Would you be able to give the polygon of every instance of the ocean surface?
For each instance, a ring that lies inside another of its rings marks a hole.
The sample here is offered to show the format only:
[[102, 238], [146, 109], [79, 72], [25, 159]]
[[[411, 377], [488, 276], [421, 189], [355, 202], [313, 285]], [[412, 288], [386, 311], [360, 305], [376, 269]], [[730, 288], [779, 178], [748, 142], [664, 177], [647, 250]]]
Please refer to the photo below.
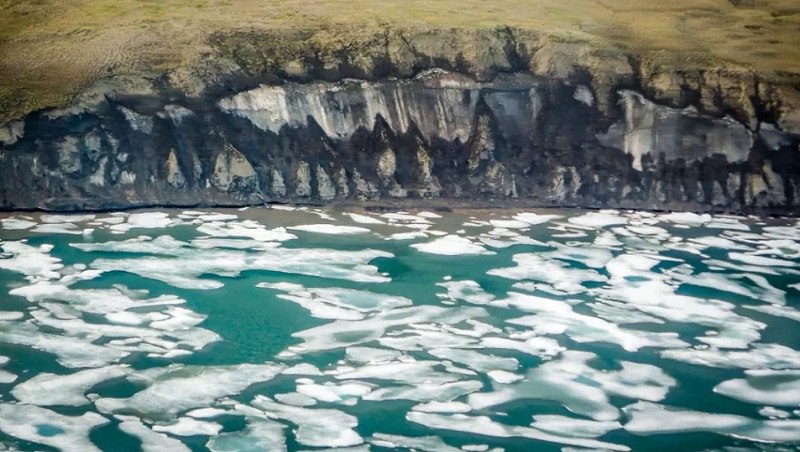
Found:
[[131, 451], [293, 451], [300, 450], [383, 451], [615, 451], [796, 450], [800, 444], [800, 224], [797, 220], [612, 211], [478, 211], [377, 213], [282, 207], [193, 211], [170, 210], [78, 215], [3, 214], [0, 227], [0, 450]]

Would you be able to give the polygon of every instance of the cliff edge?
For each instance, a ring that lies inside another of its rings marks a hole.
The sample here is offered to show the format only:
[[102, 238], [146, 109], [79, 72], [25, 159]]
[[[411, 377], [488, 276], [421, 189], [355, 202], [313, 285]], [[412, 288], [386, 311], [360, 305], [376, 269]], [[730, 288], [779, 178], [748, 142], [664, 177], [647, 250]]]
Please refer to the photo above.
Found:
[[356, 202], [438, 198], [548, 206], [613, 207], [797, 214], [800, 204], [800, 51], [794, 37], [800, 28], [800, 10], [785, 0], [713, 0], [652, 6], [643, 1], [611, 2], [584, 0], [564, 6], [552, 1], [435, 2], [311, 2], [300, 9], [294, 2], [206, 1], [6, 1], [0, 2], [0, 75], [0, 207], [7, 209], [101, 209], [156, 205], [242, 205], [269, 202]]

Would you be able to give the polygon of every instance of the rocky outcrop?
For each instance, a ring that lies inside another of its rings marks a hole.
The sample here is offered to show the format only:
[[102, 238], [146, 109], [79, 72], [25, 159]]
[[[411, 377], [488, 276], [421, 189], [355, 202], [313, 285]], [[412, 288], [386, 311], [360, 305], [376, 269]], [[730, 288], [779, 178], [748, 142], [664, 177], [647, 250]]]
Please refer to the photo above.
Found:
[[529, 72], [501, 73], [486, 81], [443, 70], [430, 70], [408, 79], [266, 84], [239, 91], [187, 98], [156, 91], [128, 96], [107, 96], [65, 112], [40, 112], [7, 127], [0, 137], [0, 207], [7, 209], [106, 209], [154, 205], [246, 205], [273, 202], [315, 203], [447, 199], [463, 202], [483, 201], [498, 205], [603, 207], [800, 214], [800, 137], [773, 116], [754, 114], [746, 121], [733, 110], [715, 112], [667, 99], [674, 81], [664, 81], [655, 95], [621, 86], [610, 94], [598, 91], [597, 81], [535, 76]]

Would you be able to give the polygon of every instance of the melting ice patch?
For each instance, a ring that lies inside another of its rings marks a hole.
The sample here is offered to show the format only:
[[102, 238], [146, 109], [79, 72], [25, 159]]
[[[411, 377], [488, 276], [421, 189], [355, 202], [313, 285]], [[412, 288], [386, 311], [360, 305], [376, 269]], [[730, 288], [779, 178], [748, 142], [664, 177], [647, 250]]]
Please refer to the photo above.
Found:
[[800, 370], [745, 370], [745, 378], [724, 381], [715, 387], [713, 391], [744, 402], [755, 404], [794, 407], [800, 406]]
[[426, 243], [414, 244], [410, 246], [424, 253], [448, 256], [465, 255], [491, 255], [496, 253], [485, 249], [482, 245], [475, 243], [464, 237], [453, 235], [446, 235], [446, 236], [438, 238]]
[[502, 424], [492, 420], [486, 416], [470, 416], [461, 414], [445, 415], [412, 411], [405, 416], [408, 420], [428, 427], [433, 429], [458, 431], [487, 436], [506, 438], [517, 437], [594, 449], [620, 451], [626, 451], [631, 450], [626, 446], [591, 439], [573, 438], [554, 435], [532, 427], [514, 426]]
[[622, 368], [616, 371], [601, 371], [589, 366], [588, 362], [596, 358], [594, 354], [586, 352], [569, 351], [563, 353], [560, 359], [545, 363], [529, 371], [524, 380], [508, 385], [496, 384], [493, 392], [471, 394], [468, 399], [469, 405], [474, 409], [479, 410], [498, 406], [512, 401], [529, 399], [550, 400], [560, 403], [571, 412], [592, 418], [597, 421], [613, 421], [619, 418], [618, 409], [609, 402], [609, 394], [627, 398], [657, 401], [662, 400], [670, 389], [678, 383], [674, 379], [655, 366], [629, 362], [621, 362]]
[[525, 253], [513, 255], [513, 260], [517, 266], [491, 270], [487, 274], [513, 280], [522, 281], [527, 280], [545, 283], [557, 290], [570, 294], [575, 294], [587, 291], [584, 283], [602, 283], [608, 279], [593, 269], [581, 269], [570, 267], [567, 263], [557, 260], [548, 258], [539, 254]]
[[110, 413], [137, 414], [156, 419], [168, 419], [181, 412], [191, 409], [209, 406], [214, 400], [230, 395], [238, 394], [253, 384], [270, 380], [283, 370], [283, 366], [274, 364], [241, 364], [243, 365], [211, 367], [174, 365], [166, 368], [156, 368], [129, 375], [128, 378], [146, 384], [146, 388], [138, 392], [129, 398], [100, 398], [94, 403], [101, 412]]
[[88, 412], [80, 416], [65, 416], [50, 410], [30, 405], [5, 403], [0, 405], [0, 430], [11, 436], [52, 447], [67, 452], [88, 452], [101, 451], [90, 441], [89, 434], [95, 428], [106, 424], [110, 421], [97, 413]]
[[14, 387], [11, 393], [18, 401], [31, 405], [48, 406], [58, 405], [65, 406], [78, 406], [91, 403], [85, 395], [92, 387], [102, 382], [127, 375], [129, 371], [127, 367], [117, 365], [85, 370], [65, 375], [58, 375], [46, 373], [37, 374], [32, 378]]
[[277, 295], [280, 298], [294, 302], [309, 310], [314, 317], [347, 320], [358, 320], [363, 319], [366, 313], [408, 306], [412, 304], [411, 300], [404, 297], [381, 294], [373, 292], [339, 288], [305, 288], [297, 284], [285, 283], [259, 283], [257, 287], [277, 290], [285, 293]]
[[331, 409], [314, 409], [290, 406], [277, 403], [264, 396], [258, 396], [250, 403], [253, 407], [263, 410], [266, 416], [273, 419], [281, 419], [291, 422], [298, 426], [295, 434], [297, 441], [303, 445], [315, 447], [344, 447], [358, 445], [364, 442], [360, 435], [352, 429], [358, 425], [358, 418], [340, 411]]
[[757, 420], [738, 415], [706, 413], [676, 408], [671, 408], [648, 402], [638, 402], [623, 408], [630, 420], [624, 425], [625, 430], [635, 434], [644, 435], [696, 432], [709, 432], [766, 442], [793, 442], [800, 441], [800, 420]]

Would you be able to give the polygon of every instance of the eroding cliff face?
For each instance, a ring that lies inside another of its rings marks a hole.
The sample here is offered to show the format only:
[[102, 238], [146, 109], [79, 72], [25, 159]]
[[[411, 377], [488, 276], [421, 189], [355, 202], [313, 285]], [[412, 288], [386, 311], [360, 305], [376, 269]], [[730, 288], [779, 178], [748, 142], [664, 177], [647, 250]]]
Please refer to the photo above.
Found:
[[598, 99], [591, 86], [522, 74], [502, 74], [490, 82], [478, 82], [466, 76], [435, 70], [412, 79], [372, 82], [349, 80], [336, 83], [265, 85], [229, 95], [189, 100], [159, 94], [105, 98], [90, 107], [58, 115], [37, 114], [0, 132], [0, 206], [4, 208], [92, 209], [155, 205], [242, 205], [275, 202], [321, 203], [418, 199], [447, 199], [489, 201], [496, 205], [611, 207], [793, 213], [800, 213], [800, 138], [768, 123], [744, 124], [724, 115], [707, 116], [690, 107], [681, 109], [658, 105], [636, 91], [618, 90], [611, 101]]

